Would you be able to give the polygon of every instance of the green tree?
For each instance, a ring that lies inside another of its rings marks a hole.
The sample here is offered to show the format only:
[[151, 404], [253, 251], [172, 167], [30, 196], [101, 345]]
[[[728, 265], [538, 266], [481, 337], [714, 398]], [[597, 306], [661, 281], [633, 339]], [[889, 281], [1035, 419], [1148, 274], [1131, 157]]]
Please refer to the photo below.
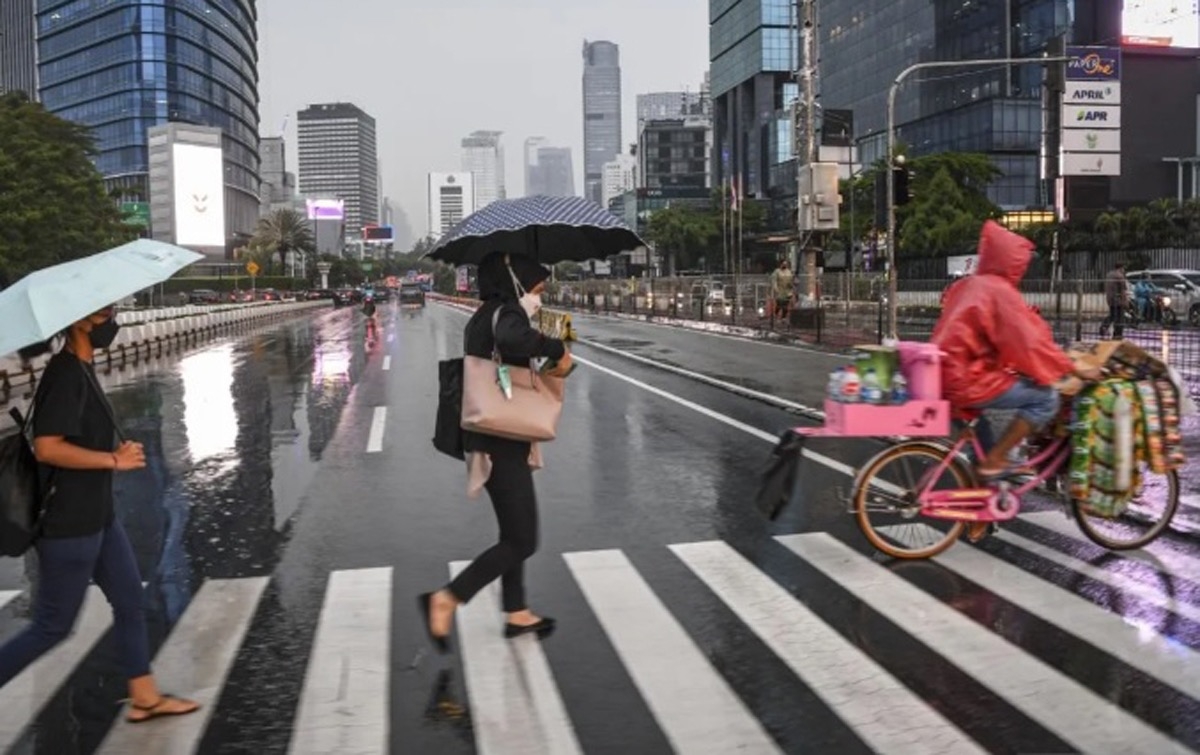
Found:
[[1004, 174], [991, 161], [987, 154], [975, 153], [944, 152], [909, 159], [907, 163], [910, 174], [910, 192], [916, 200], [943, 170], [948, 174], [951, 180], [959, 189], [962, 199], [962, 207], [978, 219], [980, 225], [987, 219], [1000, 218], [1001, 210], [987, 197], [987, 188]]
[[19, 92], [0, 96], [0, 289], [31, 271], [105, 250], [136, 237], [136, 231], [125, 225], [117, 203], [105, 192], [103, 180], [91, 161], [95, 154], [92, 137], [86, 128], [57, 117]]
[[975, 246], [983, 220], [969, 209], [969, 203], [960, 187], [947, 169], [941, 168], [922, 189], [911, 204], [906, 207], [906, 218], [900, 234], [900, 251], [908, 257], [940, 257], [970, 252]]
[[312, 229], [304, 215], [298, 211], [288, 208], [280, 208], [261, 219], [250, 243], [253, 248], [261, 250], [269, 250], [272, 255], [278, 255], [280, 263], [281, 270], [286, 266], [287, 254], [294, 252], [300, 252], [311, 255], [315, 250], [316, 244]]
[[668, 255], [670, 273], [697, 265], [700, 256], [714, 237], [719, 237], [719, 226], [715, 223], [711, 212], [705, 212], [681, 205], [672, 205], [654, 213], [649, 221], [648, 235], [657, 248]]

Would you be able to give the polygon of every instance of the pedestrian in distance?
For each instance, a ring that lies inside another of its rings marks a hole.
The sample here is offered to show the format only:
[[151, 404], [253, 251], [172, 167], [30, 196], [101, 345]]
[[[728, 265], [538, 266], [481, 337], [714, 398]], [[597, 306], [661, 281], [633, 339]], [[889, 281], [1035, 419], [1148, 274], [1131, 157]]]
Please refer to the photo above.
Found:
[[786, 324], [788, 320], [793, 299], [795, 279], [794, 274], [791, 270], [789, 260], [783, 259], [777, 269], [771, 274], [770, 285], [775, 315], [777, 319]]
[[369, 337], [373, 338], [376, 333], [376, 316], [377, 308], [373, 298], [369, 296], [364, 299], [362, 312], [366, 320]]
[[1104, 290], [1109, 313], [1100, 326], [1100, 334], [1102, 338], [1106, 336], [1111, 328], [1113, 338], [1119, 340], [1123, 338], [1124, 314], [1129, 295], [1129, 285], [1125, 275], [1125, 262], [1117, 262], [1105, 278]]
[[[504, 634], [508, 639], [534, 633], [540, 640], [552, 634], [555, 620], [535, 614], [528, 607], [524, 583], [524, 564], [538, 548], [538, 515], [532, 468], [541, 464], [534, 446], [528, 442], [464, 431], [463, 444], [468, 463], [470, 492], [487, 489], [499, 526], [499, 541], [481, 554], [447, 586], [418, 598], [429, 638], [442, 653], [448, 651], [455, 610], [496, 579], [501, 579], [502, 609], [506, 614]], [[563, 341], [545, 336], [531, 324], [541, 305], [541, 299], [550, 271], [525, 256], [494, 253], [485, 258], [478, 269], [479, 293], [483, 302], [465, 328], [465, 354], [489, 360], [495, 352], [505, 364], [528, 366], [533, 359], [546, 358], [557, 363], [547, 374], [564, 378], [572, 369], [572, 358]]]
[[43, 486], [51, 490], [34, 547], [37, 556], [38, 574], [32, 622], [0, 648], [0, 687], [8, 683], [29, 665], [68, 637], [80, 612], [90, 583], [94, 581], [111, 605], [118, 658], [128, 686], [128, 722], [139, 723], [166, 716], [189, 714], [200, 708], [196, 702], [161, 693], [151, 672], [142, 582], [130, 542], [113, 509], [113, 473], [143, 469], [146, 463], [142, 444], [117, 440], [118, 432], [112, 409], [100, 388], [93, 366], [93, 351], [110, 347], [119, 329], [111, 308], [95, 313], [71, 325], [65, 333], [65, 346], [49, 360], [35, 396], [33, 423], [34, 449]]

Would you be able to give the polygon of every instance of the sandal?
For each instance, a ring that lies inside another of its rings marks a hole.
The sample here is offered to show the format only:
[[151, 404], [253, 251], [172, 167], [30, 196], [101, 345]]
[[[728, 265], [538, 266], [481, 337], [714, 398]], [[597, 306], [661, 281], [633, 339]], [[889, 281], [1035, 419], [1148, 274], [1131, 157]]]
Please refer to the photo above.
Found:
[[201, 707], [198, 703], [194, 703], [194, 707], [184, 710], [162, 710], [162, 705], [171, 700], [183, 700], [171, 694], [161, 694], [156, 702], [148, 706], [143, 706], [130, 702], [131, 709], [148, 714], [143, 717], [134, 718], [126, 715], [126, 721], [131, 724], [137, 724], [163, 717], [188, 715], [197, 711]]

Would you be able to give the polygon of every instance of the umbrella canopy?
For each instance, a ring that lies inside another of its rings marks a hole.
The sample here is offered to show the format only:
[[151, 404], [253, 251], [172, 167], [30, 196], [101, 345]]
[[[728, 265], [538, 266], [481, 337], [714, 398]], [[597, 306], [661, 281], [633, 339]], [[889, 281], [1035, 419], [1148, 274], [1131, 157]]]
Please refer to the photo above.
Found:
[[78, 320], [167, 279], [183, 268], [203, 258], [200, 254], [165, 243], [142, 239], [90, 256], [33, 272], [10, 287], [0, 292], [0, 356], [51, 338]]
[[544, 264], [606, 258], [615, 254], [645, 246], [645, 242], [616, 216], [592, 202], [581, 198], [535, 196], [518, 199], [497, 201], [469, 216], [443, 236], [426, 256], [439, 261], [455, 264], [478, 264], [491, 252], [501, 252], [526, 255]]

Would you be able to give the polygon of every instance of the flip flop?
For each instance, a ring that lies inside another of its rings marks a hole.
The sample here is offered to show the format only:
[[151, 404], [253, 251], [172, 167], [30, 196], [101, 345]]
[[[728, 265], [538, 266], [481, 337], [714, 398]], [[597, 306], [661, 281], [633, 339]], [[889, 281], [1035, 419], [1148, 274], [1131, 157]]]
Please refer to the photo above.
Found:
[[418, 596], [417, 600], [420, 613], [422, 614], [424, 622], [424, 626], [427, 636], [440, 654], [446, 654], [450, 652], [450, 641], [448, 636], [439, 637], [434, 634], [431, 625], [432, 601], [433, 593], [425, 593]]
[[148, 714], [144, 717], [138, 718], [126, 717], [126, 721], [131, 724], [138, 724], [159, 718], [187, 715], [198, 711], [201, 707], [198, 703], [194, 708], [178, 711], [160, 710], [164, 703], [170, 700], [182, 700], [176, 696], [169, 694], [161, 694], [159, 698], [153, 705], [143, 706], [130, 702], [130, 708]]

